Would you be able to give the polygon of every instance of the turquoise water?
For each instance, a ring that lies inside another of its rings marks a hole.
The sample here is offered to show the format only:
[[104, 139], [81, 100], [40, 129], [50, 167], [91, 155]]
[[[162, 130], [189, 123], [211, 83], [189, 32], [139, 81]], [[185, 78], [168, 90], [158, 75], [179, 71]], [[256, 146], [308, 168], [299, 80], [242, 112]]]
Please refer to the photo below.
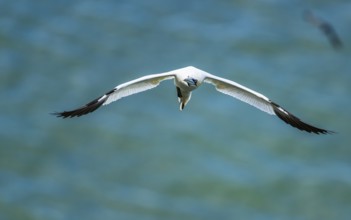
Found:
[[[158, 0], [142, 1], [85, 1], [2, 0], [0, 4], [0, 87], [1, 91], [0, 138], [0, 219], [197, 219], [348, 219], [351, 214], [351, 141], [350, 111], [351, 78], [350, 69], [351, 4], [347, 1], [232, 1], [183, 1]], [[337, 132], [333, 135], [313, 135], [296, 130], [277, 119], [229, 97], [215, 92], [211, 85], [205, 85], [194, 92], [192, 100], [183, 112], [179, 112], [175, 88], [172, 81], [165, 82], [156, 89], [121, 100], [84, 117], [64, 120], [53, 117], [49, 113], [78, 107], [106, 92], [119, 84], [144, 75], [176, 69], [192, 65], [209, 72], [235, 81], [263, 93], [307, 122]], [[310, 9], [333, 24], [344, 42], [345, 47], [338, 51], [334, 50], [320, 31], [302, 20], [301, 16], [304, 9]]]

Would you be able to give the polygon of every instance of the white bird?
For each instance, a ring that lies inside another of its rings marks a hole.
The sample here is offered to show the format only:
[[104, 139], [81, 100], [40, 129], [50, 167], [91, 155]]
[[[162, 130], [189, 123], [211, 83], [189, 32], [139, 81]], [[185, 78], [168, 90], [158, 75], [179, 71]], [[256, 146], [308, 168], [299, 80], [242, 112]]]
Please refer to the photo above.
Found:
[[157, 87], [164, 80], [174, 79], [177, 92], [178, 100], [180, 104], [180, 110], [183, 110], [186, 105], [189, 101], [193, 90], [197, 89], [203, 82], [213, 84], [218, 91], [238, 99], [251, 105], [271, 115], [275, 115], [288, 124], [301, 130], [318, 134], [332, 133], [332, 132], [324, 129], [318, 128], [304, 122], [263, 95], [233, 81], [216, 76], [194, 67], [189, 66], [187, 67], [163, 73], [148, 75], [119, 85], [102, 96], [75, 110], [53, 113], [59, 117], [67, 118], [78, 117], [94, 111], [103, 105], [106, 105], [122, 98]]

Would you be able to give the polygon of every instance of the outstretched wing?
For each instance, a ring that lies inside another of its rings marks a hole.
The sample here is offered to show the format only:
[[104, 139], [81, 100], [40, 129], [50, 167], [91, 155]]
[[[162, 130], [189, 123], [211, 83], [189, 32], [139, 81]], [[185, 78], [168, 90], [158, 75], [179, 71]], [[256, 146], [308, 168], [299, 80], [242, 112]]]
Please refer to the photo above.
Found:
[[269, 99], [265, 96], [259, 93], [239, 84], [233, 81], [218, 77], [214, 75], [208, 74], [205, 79], [204, 82], [209, 83], [214, 85], [218, 91], [233, 97], [253, 106], [269, 114], [274, 115], [274, 110], [271, 104]]
[[103, 105], [106, 105], [117, 100], [127, 96], [131, 95], [151, 89], [157, 87], [161, 81], [174, 78], [174, 73], [170, 72], [165, 73], [149, 75], [127, 82], [119, 85], [113, 89], [102, 96], [98, 98], [79, 108], [70, 111], [66, 111], [54, 113], [56, 116], [65, 118], [70, 117], [78, 117], [89, 113], [94, 111]]
[[298, 118], [275, 103], [265, 96], [259, 93], [237, 83], [232, 81], [209, 74], [205, 78], [204, 82], [206, 82], [214, 85], [218, 91], [231, 96], [238, 99], [259, 109], [267, 113], [272, 115], [276, 115], [282, 120], [288, 124], [301, 130], [318, 134], [332, 133], [333, 132], [324, 129], [318, 128], [303, 122]]

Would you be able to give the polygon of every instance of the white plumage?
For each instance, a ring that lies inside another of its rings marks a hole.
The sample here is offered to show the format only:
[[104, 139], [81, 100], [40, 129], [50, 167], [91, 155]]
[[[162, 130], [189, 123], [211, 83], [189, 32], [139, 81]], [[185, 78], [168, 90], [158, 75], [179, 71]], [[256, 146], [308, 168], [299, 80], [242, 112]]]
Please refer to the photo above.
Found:
[[82, 107], [74, 110], [55, 113], [58, 117], [68, 118], [66, 117], [78, 117], [94, 111], [101, 106], [118, 100], [122, 98], [157, 87], [164, 80], [174, 79], [175, 84], [180, 105], [180, 110], [183, 110], [186, 105], [189, 101], [191, 97], [191, 92], [205, 82], [206, 83], [213, 84], [218, 91], [233, 97], [251, 105], [271, 115], [276, 115], [281, 119], [292, 126], [305, 131], [319, 134], [332, 133], [329, 131], [324, 129], [318, 128], [303, 122], [301, 120], [278, 105], [265, 96], [233, 81], [216, 76], [194, 67], [190, 66], [184, 68], [178, 69], [163, 73], [144, 76], [134, 80], [118, 85], [112, 90]]

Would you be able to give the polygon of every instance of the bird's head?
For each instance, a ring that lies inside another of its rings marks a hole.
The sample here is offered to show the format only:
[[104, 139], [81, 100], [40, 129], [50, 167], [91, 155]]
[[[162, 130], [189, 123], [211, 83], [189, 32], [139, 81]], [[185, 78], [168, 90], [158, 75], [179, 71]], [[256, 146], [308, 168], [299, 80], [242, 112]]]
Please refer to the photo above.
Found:
[[188, 87], [197, 87], [198, 85], [197, 86], [198, 80], [190, 77], [187, 78], [186, 78], [183, 80], [187, 83]]

